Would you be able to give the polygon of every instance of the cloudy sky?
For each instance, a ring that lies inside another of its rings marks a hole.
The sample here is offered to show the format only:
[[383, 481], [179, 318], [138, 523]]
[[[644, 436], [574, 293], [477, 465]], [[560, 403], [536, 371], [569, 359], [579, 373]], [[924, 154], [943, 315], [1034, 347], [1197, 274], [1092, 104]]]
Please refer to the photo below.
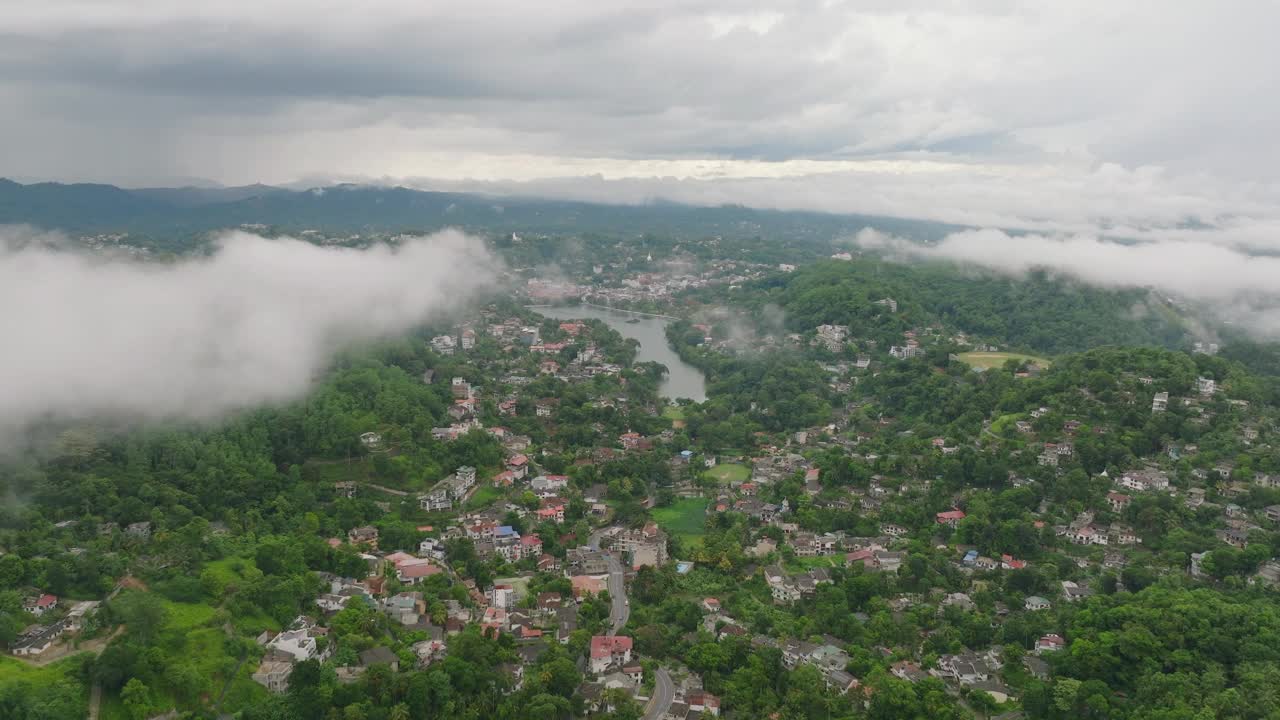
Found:
[[0, 174], [21, 179], [95, 180], [140, 185], [200, 178], [230, 184], [379, 180], [427, 186], [514, 190], [632, 201], [660, 195], [684, 200], [870, 212], [1049, 229], [1117, 228], [1176, 232], [1187, 220], [1216, 223], [1234, 240], [1261, 243], [1280, 227], [1280, 145], [1272, 137], [1280, 122], [1279, 3], [1263, 0], [1074, 0], [804, 0], [764, 3], [705, 0], [495, 2], [236, 0], [196, 3], [161, 0], [45, 0], [5, 4], [0, 22]]

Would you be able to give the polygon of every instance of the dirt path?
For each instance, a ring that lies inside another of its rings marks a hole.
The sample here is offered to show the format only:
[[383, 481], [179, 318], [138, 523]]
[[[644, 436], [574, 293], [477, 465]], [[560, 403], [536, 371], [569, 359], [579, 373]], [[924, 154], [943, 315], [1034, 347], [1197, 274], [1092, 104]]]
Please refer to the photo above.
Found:
[[42, 667], [69, 657], [87, 652], [97, 656], [109, 643], [123, 632], [125, 628], [122, 624], [111, 635], [86, 641], [77, 647], [65, 642], [58, 642], [48, 650], [37, 657], [11, 656], [16, 660], [35, 667]]
[[385, 493], [396, 496], [403, 497], [408, 497], [413, 493], [397, 490], [369, 482], [357, 481], [358, 483]]
[[101, 685], [95, 682], [91, 689], [88, 711], [88, 720], [98, 720], [100, 707], [101, 703], [102, 693]]

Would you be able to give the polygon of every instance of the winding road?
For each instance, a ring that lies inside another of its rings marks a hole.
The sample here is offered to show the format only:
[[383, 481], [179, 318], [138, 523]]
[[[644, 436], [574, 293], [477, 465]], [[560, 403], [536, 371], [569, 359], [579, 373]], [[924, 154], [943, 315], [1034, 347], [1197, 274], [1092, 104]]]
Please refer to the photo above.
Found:
[[[629, 618], [630, 610], [625, 587], [624, 567], [615, 553], [604, 552], [609, 569], [608, 588], [611, 600], [609, 635], [616, 635], [621, 628], [625, 626]], [[674, 700], [674, 684], [667, 670], [660, 666], [655, 669], [655, 686], [653, 695], [645, 707], [644, 720], [660, 720], [669, 709]], [[605, 531], [601, 529], [591, 533], [589, 537], [589, 547], [593, 550], [600, 551], [600, 541]]]
[[[613, 552], [604, 552], [609, 570], [607, 585], [611, 600], [610, 615], [611, 626], [608, 635], [616, 635], [629, 619], [630, 610], [626, 594], [624, 576], [624, 569], [620, 561]], [[593, 550], [600, 551], [600, 540], [605, 530], [595, 530], [589, 537], [589, 547]]]
[[655, 687], [653, 695], [648, 704], [644, 716], [644, 720], [658, 720], [667, 712], [674, 700], [674, 685], [668, 671], [662, 667], [658, 667], [655, 671]]

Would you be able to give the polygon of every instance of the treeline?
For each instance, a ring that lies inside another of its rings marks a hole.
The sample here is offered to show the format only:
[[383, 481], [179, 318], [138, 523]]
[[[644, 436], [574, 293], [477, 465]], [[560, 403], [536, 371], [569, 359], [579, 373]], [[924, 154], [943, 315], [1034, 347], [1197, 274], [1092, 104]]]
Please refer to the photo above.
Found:
[[[735, 301], [758, 309], [771, 304], [784, 310], [787, 327], [799, 333], [823, 324], [849, 325], [853, 335], [901, 344], [901, 331], [938, 322], [947, 328], [965, 331], [976, 340], [1053, 355], [1107, 345], [1150, 345], [1174, 348], [1185, 346], [1188, 334], [1176, 312], [1149, 292], [1137, 289], [1113, 290], [1101, 289], [1035, 272], [1016, 278], [943, 263], [901, 264], [871, 256], [843, 262], [823, 262], [749, 284], [734, 296]], [[897, 301], [897, 313], [873, 303], [886, 297]], [[707, 301], [714, 299], [705, 293], [700, 299]]]

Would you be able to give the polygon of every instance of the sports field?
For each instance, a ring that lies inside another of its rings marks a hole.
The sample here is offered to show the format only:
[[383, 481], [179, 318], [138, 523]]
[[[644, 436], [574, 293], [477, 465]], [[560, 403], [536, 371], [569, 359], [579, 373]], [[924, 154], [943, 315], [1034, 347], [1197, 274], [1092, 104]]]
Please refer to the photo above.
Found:
[[1008, 359], [1031, 362], [1047, 369], [1052, 363], [1049, 359], [1024, 354], [1005, 352], [966, 352], [956, 356], [962, 361], [976, 368], [989, 369], [1001, 367]]

